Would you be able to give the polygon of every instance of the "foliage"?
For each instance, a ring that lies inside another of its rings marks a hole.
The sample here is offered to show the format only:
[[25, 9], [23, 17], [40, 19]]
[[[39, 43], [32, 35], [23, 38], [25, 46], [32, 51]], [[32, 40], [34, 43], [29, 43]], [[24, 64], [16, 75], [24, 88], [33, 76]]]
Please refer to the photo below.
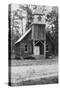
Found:
[[[11, 18], [11, 36], [12, 40], [11, 38], [12, 46], [11, 44], [12, 48], [13, 48], [15, 41], [19, 39], [21, 37], [21, 33], [19, 32], [20, 30], [20, 22], [18, 21], [23, 21], [21, 20], [25, 17], [22, 15], [23, 11], [26, 11], [27, 15], [26, 16], [26, 21], [27, 21], [26, 25], [26, 29], [27, 31], [30, 26], [33, 20], [32, 14], [33, 10], [37, 9], [37, 7], [40, 7], [40, 9], [44, 15], [45, 16], [46, 24], [48, 21], [49, 27], [51, 24], [52, 28], [49, 30], [53, 32], [51, 34], [50, 32], [52, 39], [53, 37], [53, 42], [55, 46], [56, 50], [55, 48], [56, 52], [58, 52], [58, 11], [57, 7], [52, 7], [52, 9], [49, 13], [48, 8], [45, 7], [47, 6], [43, 6], [31, 5], [19, 5], [19, 7], [15, 10], [11, 12], [11, 17], [10, 15], [10, 11], [9, 14], [9, 19], [10, 17], [9, 21]], [[41, 18], [42, 17], [38, 17], [39, 21]], [[23, 28], [22, 30], [23, 33]], [[21, 26], [23, 27], [23, 25]]]
[[52, 26], [52, 31], [51, 35], [53, 38], [53, 40], [55, 48], [55, 52], [57, 55], [58, 51], [58, 11], [57, 7], [53, 7], [55, 8], [52, 8], [52, 10], [47, 16], [47, 20], [51, 26], [52, 25], [54, 25], [54, 27]]
[[27, 20], [26, 29], [28, 29], [32, 22], [32, 11], [29, 6], [30, 5], [26, 5], [25, 8], [25, 9], [27, 13]]

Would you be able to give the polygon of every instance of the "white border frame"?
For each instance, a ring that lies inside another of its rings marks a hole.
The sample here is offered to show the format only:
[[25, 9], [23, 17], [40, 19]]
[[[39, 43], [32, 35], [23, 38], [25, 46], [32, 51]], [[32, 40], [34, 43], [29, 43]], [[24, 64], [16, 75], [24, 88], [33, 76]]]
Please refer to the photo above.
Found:
[[[48, 84], [44, 85], [37, 85], [29, 86], [25, 86], [21, 87], [23, 86], [17, 87], [13, 87], [11, 88], [7, 85], [8, 81], [8, 4], [10, 3], [25, 4], [30, 4], [43, 5], [54, 6], [58, 6], [60, 9], [60, 0], [1, 0], [0, 3], [0, 29], [1, 27], [0, 32], [0, 86], [1, 90], [5, 90], [5, 88], [10, 90], [10, 89], [14, 90], [12, 89], [16, 90], [17, 89], [21, 90], [19, 89], [26, 90], [24, 89], [29, 90], [33, 90], [34, 88], [34, 90], [38, 89], [39, 90], [40, 89], [41, 90], [45, 89], [43, 90], [47, 89], [45, 90], [52, 90], [50, 89], [54, 90], [53, 89], [55, 90], [60, 88], [60, 83], [58, 84], [52, 84], [46, 85]], [[59, 39], [60, 37], [60, 31], [59, 33]], [[60, 52], [59, 54], [59, 60], [60, 58]], [[59, 65], [60, 67], [60, 63], [59, 61]], [[60, 39], [58, 40], [60, 41]], [[60, 42], [59, 43], [60, 46]], [[59, 11], [60, 13], [60, 10]], [[60, 19], [59, 20], [60, 22]], [[60, 24], [59, 25], [60, 27]]]

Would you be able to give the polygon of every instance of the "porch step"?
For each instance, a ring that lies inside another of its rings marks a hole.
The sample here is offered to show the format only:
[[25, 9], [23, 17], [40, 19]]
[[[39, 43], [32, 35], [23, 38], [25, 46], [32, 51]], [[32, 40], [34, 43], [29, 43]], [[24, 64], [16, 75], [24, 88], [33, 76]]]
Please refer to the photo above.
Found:
[[42, 55], [37, 56], [39, 55], [32, 55], [34, 58], [39, 60], [40, 59], [44, 59], [46, 58]]

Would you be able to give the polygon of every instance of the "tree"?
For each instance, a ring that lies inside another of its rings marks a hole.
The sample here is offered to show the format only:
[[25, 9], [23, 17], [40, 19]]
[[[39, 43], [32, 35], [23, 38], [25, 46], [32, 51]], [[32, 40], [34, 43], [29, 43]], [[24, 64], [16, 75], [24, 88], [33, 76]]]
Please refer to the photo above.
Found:
[[[51, 12], [47, 15], [47, 21], [48, 21], [51, 26], [52, 24], [52, 30], [51, 28], [52, 31], [51, 36], [52, 36], [55, 48], [55, 54], [58, 54], [58, 8], [57, 7], [53, 7]], [[54, 28], [53, 26], [54, 24]]]
[[24, 7], [25, 11], [26, 9], [27, 15], [27, 21], [26, 28], [27, 30], [30, 26], [32, 22], [32, 11], [30, 7], [31, 6], [26, 4]]
[[10, 28], [11, 34], [11, 53], [13, 57], [14, 51], [14, 47], [15, 43], [21, 36], [20, 31], [19, 33], [20, 29], [20, 21], [22, 20], [23, 16], [22, 17], [21, 13], [19, 9], [17, 9], [13, 11], [9, 11], [12, 13], [9, 14], [10, 18], [10, 22], [11, 20], [10, 24], [11, 30]]

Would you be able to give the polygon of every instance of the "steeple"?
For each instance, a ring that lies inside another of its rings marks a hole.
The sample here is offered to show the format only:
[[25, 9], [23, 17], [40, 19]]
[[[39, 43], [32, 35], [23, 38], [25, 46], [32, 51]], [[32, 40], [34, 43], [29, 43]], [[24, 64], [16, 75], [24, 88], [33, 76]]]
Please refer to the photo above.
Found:
[[36, 24], [45, 24], [45, 18], [43, 10], [39, 7], [36, 8], [38, 9], [36, 9], [32, 12], [33, 18], [33, 23]]

